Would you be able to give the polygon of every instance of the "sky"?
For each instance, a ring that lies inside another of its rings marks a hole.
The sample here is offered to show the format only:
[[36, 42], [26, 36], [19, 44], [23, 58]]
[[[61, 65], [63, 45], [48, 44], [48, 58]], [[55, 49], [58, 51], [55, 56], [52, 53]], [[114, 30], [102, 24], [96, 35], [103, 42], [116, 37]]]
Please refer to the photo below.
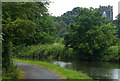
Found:
[[120, 0], [48, 0], [52, 2], [50, 3], [49, 8], [49, 12], [54, 16], [59, 16], [68, 11], [71, 11], [73, 8], [78, 7], [84, 7], [88, 8], [91, 7], [95, 8], [99, 8], [100, 4], [102, 6], [106, 6], [110, 5], [113, 6], [113, 19], [115, 19], [115, 18], [118, 14], [118, 3]]

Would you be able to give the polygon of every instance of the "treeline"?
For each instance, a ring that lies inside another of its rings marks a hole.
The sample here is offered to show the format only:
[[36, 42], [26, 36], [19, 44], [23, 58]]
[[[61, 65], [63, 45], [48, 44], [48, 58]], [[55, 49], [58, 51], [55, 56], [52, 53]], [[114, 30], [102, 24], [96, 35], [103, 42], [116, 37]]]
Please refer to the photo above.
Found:
[[120, 21], [120, 15], [118, 15], [117, 19], [112, 22], [108, 22], [105, 18], [101, 17], [102, 14], [100, 13], [99, 9], [89, 8], [81, 8], [77, 7], [72, 10], [65, 13], [62, 16], [56, 17], [51, 16], [48, 11], [47, 7], [49, 4], [49, 2], [42, 2], [6, 2], [2, 3], [2, 7], [3, 11], [2, 12], [2, 24], [3, 28], [2, 29], [3, 43], [2, 47], [3, 61], [3, 75], [8, 77], [11, 78], [18, 78], [16, 73], [16, 75], [12, 72], [16, 72], [17, 68], [13, 65], [12, 58], [15, 57], [20, 58], [37, 60], [46, 59], [68, 60], [77, 60], [96, 61], [120, 61], [120, 54], [119, 56], [120, 51], [118, 50], [120, 47], [118, 46], [119, 42]]
[[[15, 53], [15, 55], [19, 55], [16, 57], [24, 57], [28, 58], [31, 57], [32, 59], [36, 59], [33, 57], [38, 56], [35, 58], [39, 58], [40, 60], [40, 57], [45, 59], [49, 59], [66, 60], [71, 60], [69, 59], [76, 60], [97, 61], [119, 61], [120, 58], [118, 50], [119, 48], [118, 44], [119, 38], [119, 33], [118, 35], [119, 28], [118, 24], [114, 23], [119, 21], [118, 20], [118, 19], [112, 22], [108, 22], [107, 19], [101, 17], [101, 12], [100, 14], [99, 9], [95, 9], [91, 8], [89, 9], [85, 8], [81, 8], [77, 7], [78, 8], [75, 8], [71, 11], [69, 11], [63, 14], [62, 16], [58, 17], [53, 17], [54, 21], [54, 25], [56, 28], [56, 39], [54, 39], [54, 43], [46, 45], [47, 44], [38, 44], [38, 46], [39, 48], [33, 46], [29, 46], [26, 48], [27, 50], [23, 50], [22, 52]], [[28, 52], [28, 47], [33, 51], [29, 53]], [[57, 41], [57, 45], [55, 45], [53, 44], [56, 43]], [[72, 49], [72, 51], [70, 50], [67, 49]], [[61, 40], [60, 42], [57, 40]], [[61, 47], [58, 46], [60, 45]], [[67, 51], [68, 53], [65, 52]], [[48, 43], [47, 41], [46, 43]], [[63, 48], [62, 46], [63, 44]], [[118, 17], [119, 19], [119, 16]], [[34, 50], [35, 49], [37, 50]]]
[[118, 51], [119, 47], [119, 40], [120, 20], [120, 15], [118, 15], [116, 20], [110, 22], [110, 21], [105, 18], [101, 17], [102, 14], [99, 9], [95, 8], [81, 8], [77, 7], [70, 11], [69, 11], [65, 13], [61, 16], [59, 17], [54, 17], [55, 25], [58, 29], [58, 37], [63, 37], [64, 39], [64, 44], [65, 44], [67, 48], [73, 48], [73, 49], [76, 54], [74, 56], [76, 57], [72, 59], [88, 60], [86, 61], [90, 60], [95, 61], [93, 60], [102, 61], [118, 61], [120, 60], [120, 56]]
[[64, 60], [72, 58], [71, 56], [73, 56], [72, 53], [73, 55], [73, 50], [74, 49], [70, 48], [67, 49], [64, 44], [58, 43], [55, 43], [51, 44], [46, 44], [40, 45], [42, 44], [27, 46], [27, 47], [23, 45], [18, 46], [13, 49], [14, 51], [15, 56], [14, 54], [14, 56], [20, 59], [26, 59], [39, 60], [43, 59], [46, 60], [44, 59], [48, 60], [46, 59], [51, 60], [51, 59], [58, 60]]

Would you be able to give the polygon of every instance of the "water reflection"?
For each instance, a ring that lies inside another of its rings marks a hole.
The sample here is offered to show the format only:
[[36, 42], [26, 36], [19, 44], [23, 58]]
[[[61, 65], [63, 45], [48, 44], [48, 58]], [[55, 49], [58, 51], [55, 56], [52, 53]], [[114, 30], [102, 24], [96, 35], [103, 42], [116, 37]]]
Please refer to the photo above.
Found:
[[52, 63], [61, 67], [65, 67], [71, 65], [69, 64], [73, 64], [71, 63], [60, 61], [53, 61]]
[[119, 79], [120, 81], [120, 65], [114, 63], [102, 62], [81, 62], [83, 61], [79, 62], [70, 62], [56, 61], [52, 61], [51, 63], [58, 65], [58, 66], [74, 70], [78, 71], [82, 71], [82, 72], [87, 74], [91, 77], [95, 79]]

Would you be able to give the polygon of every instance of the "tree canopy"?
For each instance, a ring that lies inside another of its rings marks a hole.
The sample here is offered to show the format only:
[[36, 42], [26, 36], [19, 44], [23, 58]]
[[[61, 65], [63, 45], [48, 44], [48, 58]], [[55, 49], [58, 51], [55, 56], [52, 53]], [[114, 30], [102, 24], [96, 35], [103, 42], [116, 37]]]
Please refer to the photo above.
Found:
[[104, 18], [100, 17], [102, 16], [97, 14], [101, 14], [95, 9], [89, 9], [83, 8], [76, 17], [77, 20], [70, 25], [69, 28], [68, 32], [66, 34], [64, 39], [65, 41], [66, 46], [69, 47], [73, 48], [76, 52], [77, 50], [77, 56], [79, 60], [80, 58], [84, 60], [99, 60], [105, 55], [103, 55], [105, 50], [109, 47], [115, 44], [116, 37], [115, 35], [116, 31], [116, 27], [111, 25], [112, 24], [108, 24], [104, 23]]
[[12, 50], [11, 50], [13, 46], [21, 45], [22, 44], [29, 45], [41, 43], [41, 44], [48, 43], [52, 43], [53, 41], [55, 27], [54, 27], [52, 19], [48, 12], [47, 6], [48, 4], [48, 2], [14, 2], [3, 2], [2, 5], [2, 10], [3, 8], [2, 15], [2, 21], [3, 43], [2, 47], [3, 49], [2, 53], [3, 55], [3, 63], [4, 61], [3, 67], [7, 68], [11, 62]]

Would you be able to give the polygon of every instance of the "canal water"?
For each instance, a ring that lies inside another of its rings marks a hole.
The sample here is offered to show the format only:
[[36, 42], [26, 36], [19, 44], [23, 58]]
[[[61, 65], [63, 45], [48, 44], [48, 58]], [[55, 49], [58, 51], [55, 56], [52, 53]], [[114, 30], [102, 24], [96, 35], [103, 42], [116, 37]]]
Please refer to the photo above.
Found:
[[89, 76], [94, 79], [115, 79], [120, 81], [120, 65], [116, 63], [102, 62], [82, 62], [84, 61], [78, 62], [71, 62], [57, 61], [50, 61], [50, 63], [57, 65], [61, 67], [62, 67], [78, 71], [85, 73]]

